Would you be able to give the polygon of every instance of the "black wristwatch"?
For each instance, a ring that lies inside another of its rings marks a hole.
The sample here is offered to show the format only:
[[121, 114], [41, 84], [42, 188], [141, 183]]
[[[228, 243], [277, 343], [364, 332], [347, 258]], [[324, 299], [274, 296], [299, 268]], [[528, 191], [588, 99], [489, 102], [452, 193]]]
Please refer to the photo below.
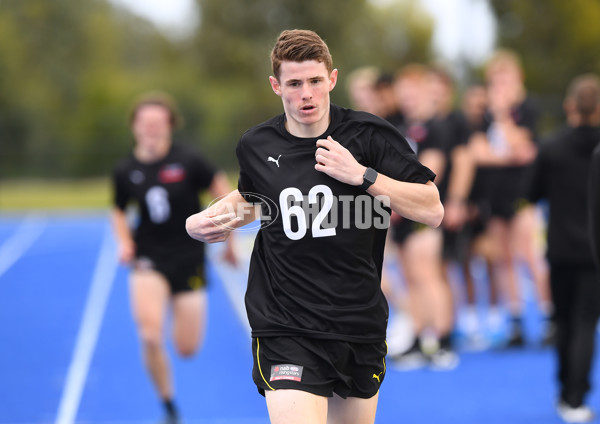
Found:
[[364, 190], [368, 189], [375, 182], [378, 175], [377, 171], [369, 167], [368, 166], [363, 176], [363, 182], [360, 187]]

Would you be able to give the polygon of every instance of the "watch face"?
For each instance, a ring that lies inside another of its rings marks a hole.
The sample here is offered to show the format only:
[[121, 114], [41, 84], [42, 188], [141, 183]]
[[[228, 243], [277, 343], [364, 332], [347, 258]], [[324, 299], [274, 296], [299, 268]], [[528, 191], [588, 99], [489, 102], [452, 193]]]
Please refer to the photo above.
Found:
[[368, 167], [365, 173], [364, 179], [368, 181], [369, 183], [373, 184], [375, 181], [377, 177], [377, 172], [373, 169]]
[[374, 183], [376, 179], [378, 174], [375, 170], [371, 168], [367, 168], [363, 177], [363, 182], [361, 186], [364, 190], [368, 188]]

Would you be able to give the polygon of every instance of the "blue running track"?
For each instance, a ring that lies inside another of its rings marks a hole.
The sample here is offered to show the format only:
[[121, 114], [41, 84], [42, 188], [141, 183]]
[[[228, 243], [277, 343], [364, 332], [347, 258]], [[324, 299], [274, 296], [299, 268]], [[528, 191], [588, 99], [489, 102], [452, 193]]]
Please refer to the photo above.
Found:
[[[162, 413], [142, 363], [140, 350], [129, 307], [127, 269], [117, 264], [115, 246], [106, 211], [78, 213], [0, 213], [0, 423], [80, 423], [158, 423]], [[403, 372], [390, 366], [381, 392], [377, 424], [415, 423], [498, 424], [560, 423], [554, 412], [555, 391], [553, 351], [539, 347], [539, 329], [534, 302], [528, 300], [528, 345], [520, 350], [488, 350], [480, 352], [462, 352], [459, 366], [453, 371], [438, 372], [427, 369]], [[198, 354], [190, 360], [178, 359], [170, 346], [177, 398], [186, 424], [250, 424], [269, 423], [265, 403], [251, 381], [251, 357], [249, 332], [240, 307], [244, 284], [244, 272], [234, 272], [218, 262], [214, 247], [209, 252], [209, 316], [205, 342]], [[592, 407], [600, 409], [600, 392], [594, 391], [589, 399]], [[594, 367], [594, 383], [599, 380], [600, 372]]]

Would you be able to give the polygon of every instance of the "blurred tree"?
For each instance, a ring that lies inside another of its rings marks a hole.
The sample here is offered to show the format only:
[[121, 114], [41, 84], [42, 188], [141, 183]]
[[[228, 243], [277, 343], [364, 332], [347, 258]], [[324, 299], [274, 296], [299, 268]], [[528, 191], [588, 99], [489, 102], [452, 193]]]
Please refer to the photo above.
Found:
[[[382, 6], [371, 0], [252, 0], [198, 0], [200, 17], [197, 32], [188, 39], [174, 41], [167, 38], [150, 23], [105, 0], [0, 0], [0, 177], [70, 177], [107, 175], [115, 160], [131, 148], [126, 117], [131, 100], [145, 90], [160, 89], [170, 92], [178, 102], [187, 125], [177, 135], [199, 145], [221, 166], [233, 170], [237, 166], [233, 151], [239, 137], [246, 128], [282, 111], [280, 101], [271, 91], [266, 77], [270, 74], [269, 52], [278, 33], [287, 28], [307, 28], [316, 30], [329, 43], [343, 85], [347, 74], [354, 68], [369, 64], [391, 72], [408, 61], [427, 61], [431, 55], [432, 20], [412, 0], [397, 0]], [[348, 105], [345, 90], [339, 88], [333, 92], [333, 102]]]
[[171, 67], [178, 56], [173, 47], [152, 25], [121, 10], [117, 10], [104, 0], [30, 0], [26, 1], [8, 0], [0, 5], [0, 141], [0, 176], [73, 176], [106, 174], [109, 162], [121, 152], [129, 147], [125, 113], [129, 100], [141, 90], [152, 87], [162, 79], [161, 75], [167, 72], [161, 64], [169, 62]]
[[544, 128], [549, 129], [562, 120], [562, 112], [561, 105], [567, 85], [574, 76], [586, 72], [600, 72], [600, 58], [596, 50], [600, 44], [600, 2], [593, 0], [531, 0], [527, 1], [513, 0], [490, 0], [498, 23], [498, 44], [512, 49], [521, 55], [524, 67], [528, 89], [541, 98], [545, 107]]

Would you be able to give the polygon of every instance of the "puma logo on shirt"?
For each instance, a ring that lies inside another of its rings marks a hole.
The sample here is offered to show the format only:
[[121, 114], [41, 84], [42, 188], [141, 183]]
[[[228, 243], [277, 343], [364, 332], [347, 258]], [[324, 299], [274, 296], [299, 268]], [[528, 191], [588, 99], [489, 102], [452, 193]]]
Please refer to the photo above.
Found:
[[277, 159], [272, 158], [274, 157], [269, 156], [268, 158], [268, 162], [272, 162], [276, 163], [277, 167], [279, 167], [279, 160], [282, 155], [279, 155]]

